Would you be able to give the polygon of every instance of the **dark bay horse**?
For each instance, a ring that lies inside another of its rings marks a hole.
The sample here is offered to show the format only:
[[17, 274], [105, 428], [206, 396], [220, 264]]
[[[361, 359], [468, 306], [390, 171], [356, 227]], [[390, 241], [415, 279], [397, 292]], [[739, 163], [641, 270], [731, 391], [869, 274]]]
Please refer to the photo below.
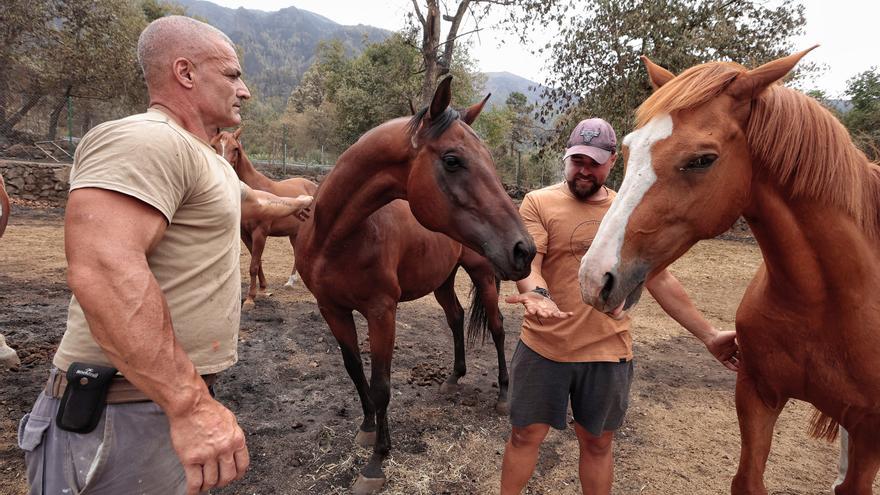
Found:
[[[291, 178], [276, 182], [257, 171], [243, 149], [240, 139], [242, 129], [240, 128], [233, 132], [221, 131], [210, 141], [216, 151], [232, 165], [239, 179], [253, 189], [265, 191], [283, 197], [295, 197], [301, 195], [314, 195], [318, 185], [304, 178]], [[241, 237], [251, 256], [251, 262], [249, 267], [250, 287], [242, 307], [245, 312], [252, 308], [257, 294], [257, 282], [259, 281], [259, 292], [266, 294], [267, 285], [262, 267], [262, 256], [267, 237], [288, 237], [293, 248], [302, 221], [292, 216], [274, 220], [255, 218], [241, 221]], [[284, 286], [292, 286], [296, 279], [296, 267], [294, 262], [289, 280]]]
[[637, 111], [637, 129], [623, 140], [627, 169], [621, 190], [582, 262], [579, 273], [584, 301], [606, 312], [634, 305], [646, 278], [684, 254], [697, 240], [715, 237], [727, 230], [741, 214], [748, 222], [762, 251], [763, 263], [743, 297], [735, 319], [742, 358], [735, 393], [742, 442], [739, 467], [731, 485], [733, 494], [767, 494], [762, 479], [770, 449], [774, 424], [788, 399], [806, 400], [818, 408], [809, 433], [833, 440], [839, 423], [849, 432], [848, 471], [836, 494], [870, 494], [880, 461], [880, 257], [880, 168], [854, 146], [845, 128], [813, 99], [777, 83], [809, 50], [748, 70], [733, 63], [710, 63], [690, 68], [677, 76], [644, 59], [655, 92]]
[[[354, 493], [373, 493], [385, 483], [382, 463], [391, 446], [387, 412], [390, 395], [390, 370], [395, 337], [397, 304], [434, 292], [439, 302], [454, 296], [454, 269], [467, 255], [463, 245], [491, 261], [491, 271], [502, 279], [520, 279], [527, 275], [536, 250], [512, 202], [503, 189], [488, 149], [469, 126], [481, 111], [485, 100], [459, 113], [449, 107], [451, 79], [441, 81], [429, 106], [410, 118], [393, 119], [369, 131], [343, 153], [316, 193], [312, 216], [304, 223], [296, 240], [297, 268], [305, 284], [316, 297], [320, 310], [340, 346], [346, 370], [356, 386], [364, 415], [356, 440], [363, 445], [373, 444], [373, 455], [353, 486]], [[369, 383], [364, 373], [352, 311], [358, 311], [367, 319], [372, 371]], [[443, 304], [454, 330], [461, 317], [460, 304]]]

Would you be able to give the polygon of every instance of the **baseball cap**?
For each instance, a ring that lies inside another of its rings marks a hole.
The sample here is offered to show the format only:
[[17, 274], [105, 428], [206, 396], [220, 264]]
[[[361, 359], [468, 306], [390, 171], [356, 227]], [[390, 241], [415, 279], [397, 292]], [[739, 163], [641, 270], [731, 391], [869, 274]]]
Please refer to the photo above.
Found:
[[605, 163], [616, 149], [616, 135], [611, 125], [603, 119], [597, 118], [593, 118], [580, 121], [572, 132], [567, 143], [564, 159], [570, 156], [580, 154], [587, 155], [600, 164]]

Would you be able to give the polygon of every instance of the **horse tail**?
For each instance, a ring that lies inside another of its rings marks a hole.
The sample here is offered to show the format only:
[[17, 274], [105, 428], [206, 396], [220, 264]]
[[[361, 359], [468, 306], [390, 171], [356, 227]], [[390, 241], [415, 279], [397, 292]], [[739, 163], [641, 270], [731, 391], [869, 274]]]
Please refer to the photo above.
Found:
[[810, 420], [809, 434], [812, 438], [823, 439], [829, 442], [835, 441], [838, 435], [839, 428], [838, 422], [829, 416], [816, 409], [815, 409]]
[[[485, 304], [476, 285], [472, 285], [469, 297], [471, 298], [471, 305], [467, 331], [468, 345], [472, 347], [476, 344], [478, 339], [481, 344], [485, 343], [488, 330], [488, 315]], [[496, 292], [500, 290], [500, 280], [495, 277]]]

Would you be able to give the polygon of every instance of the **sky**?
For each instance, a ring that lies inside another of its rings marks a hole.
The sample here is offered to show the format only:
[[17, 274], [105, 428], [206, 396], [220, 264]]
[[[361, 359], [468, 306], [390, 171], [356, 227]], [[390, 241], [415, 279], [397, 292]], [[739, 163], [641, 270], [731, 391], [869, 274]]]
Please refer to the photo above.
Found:
[[[826, 66], [826, 70], [804, 89], [823, 89], [829, 97], [843, 97], [847, 80], [859, 73], [880, 66], [880, 50], [876, 49], [877, 21], [880, 17], [880, 2], [863, 0], [802, 0], [806, 16], [805, 34], [793, 43], [798, 50], [817, 44], [821, 45], [804, 59]], [[210, 0], [217, 4], [232, 8], [242, 7], [270, 12], [291, 6], [316, 13], [344, 25], [364, 24], [391, 30], [403, 27], [405, 14], [413, 8], [410, 0]], [[507, 71], [540, 83], [546, 79], [542, 60], [530, 54], [528, 49], [515, 41], [501, 43], [511, 35], [487, 27], [492, 20], [481, 25], [482, 29], [478, 34], [469, 36], [472, 46], [470, 51], [483, 72]], [[533, 37], [542, 44], [552, 38], [552, 28], [537, 29]], [[473, 23], [460, 27], [459, 34], [474, 30]]]

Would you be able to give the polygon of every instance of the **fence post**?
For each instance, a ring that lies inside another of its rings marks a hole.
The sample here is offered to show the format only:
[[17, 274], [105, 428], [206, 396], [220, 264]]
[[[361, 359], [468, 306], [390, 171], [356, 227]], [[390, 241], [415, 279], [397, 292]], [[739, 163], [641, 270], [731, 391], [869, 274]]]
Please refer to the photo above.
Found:
[[73, 119], [72, 96], [68, 95], [67, 98], [67, 119], [68, 141], [68, 151], [72, 153], [74, 148], [73, 149], [72, 135]]
[[284, 175], [286, 176], [286, 168], [287, 146], [287, 125], [283, 123], [282, 128], [282, 170]]

